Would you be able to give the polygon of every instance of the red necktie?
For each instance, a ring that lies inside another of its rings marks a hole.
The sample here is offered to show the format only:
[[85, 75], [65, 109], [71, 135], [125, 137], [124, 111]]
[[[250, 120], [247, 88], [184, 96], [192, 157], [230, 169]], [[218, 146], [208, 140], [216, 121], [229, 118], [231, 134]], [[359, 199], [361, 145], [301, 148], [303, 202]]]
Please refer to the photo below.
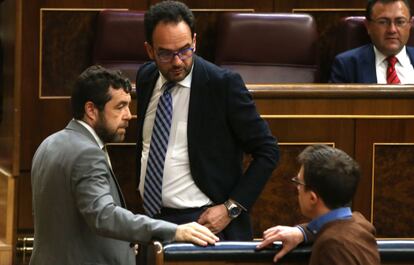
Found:
[[388, 63], [387, 74], [387, 84], [400, 84], [400, 81], [397, 74], [395, 67], [396, 61], [397, 63], [397, 58], [394, 56], [389, 56], [387, 59]]

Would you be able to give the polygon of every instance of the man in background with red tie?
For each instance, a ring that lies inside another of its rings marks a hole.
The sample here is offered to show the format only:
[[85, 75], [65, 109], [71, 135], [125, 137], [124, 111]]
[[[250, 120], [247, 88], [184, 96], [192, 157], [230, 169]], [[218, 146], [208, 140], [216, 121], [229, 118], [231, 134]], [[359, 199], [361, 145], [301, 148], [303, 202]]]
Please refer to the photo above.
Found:
[[409, 37], [411, 26], [411, 15], [410, 2], [407, 0], [368, 0], [366, 11], [366, 27], [372, 43], [353, 49], [337, 55], [332, 66], [331, 71], [330, 82], [335, 83], [366, 83], [389, 84], [414, 84], [414, 70], [413, 66], [414, 58], [414, 48], [406, 46]]

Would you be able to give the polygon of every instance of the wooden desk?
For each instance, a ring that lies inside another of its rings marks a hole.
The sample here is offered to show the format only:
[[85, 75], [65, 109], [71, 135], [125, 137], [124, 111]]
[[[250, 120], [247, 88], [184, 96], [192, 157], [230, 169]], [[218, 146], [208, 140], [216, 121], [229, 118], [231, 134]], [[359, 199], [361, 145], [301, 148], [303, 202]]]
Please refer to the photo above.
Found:
[[406, 238], [414, 238], [414, 232], [412, 213], [414, 181], [414, 88], [409, 86], [309, 84], [282, 84], [278, 85], [248, 85], [256, 104], [259, 112], [268, 122], [272, 132], [279, 139], [281, 154], [281, 161], [252, 210], [253, 224], [256, 237], [261, 237], [261, 231], [276, 224], [295, 224], [299, 221], [305, 221], [298, 210], [296, 195], [296, 191], [289, 181], [297, 172], [299, 166], [296, 161], [296, 156], [309, 144], [322, 143], [329, 144], [344, 150], [358, 161], [362, 172], [362, 176], [358, 190], [353, 202], [353, 210], [358, 210], [375, 224], [379, 237]]
[[[241, 264], [245, 265], [274, 264], [272, 261], [275, 254], [282, 247], [280, 242], [275, 243], [272, 247], [257, 251], [256, 246], [259, 242], [219, 242], [216, 246], [200, 247], [189, 244], [185, 244], [175, 243], [162, 246], [160, 242], [156, 242], [154, 246], [155, 256], [153, 263], [157, 265], [204, 265], [208, 264], [213, 265], [222, 265]], [[414, 240], [377, 240], [380, 255], [382, 264], [414, 264]], [[307, 265], [311, 254], [311, 246], [302, 246], [293, 250], [280, 260], [278, 263], [283, 264], [288, 264]]]

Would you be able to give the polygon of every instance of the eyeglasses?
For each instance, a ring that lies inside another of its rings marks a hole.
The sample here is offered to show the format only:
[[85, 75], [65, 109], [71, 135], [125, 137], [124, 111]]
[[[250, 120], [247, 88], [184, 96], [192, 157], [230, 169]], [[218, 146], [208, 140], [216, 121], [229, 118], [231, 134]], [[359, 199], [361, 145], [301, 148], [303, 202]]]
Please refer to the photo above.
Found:
[[385, 18], [379, 18], [381, 19], [371, 20], [371, 21], [381, 27], [386, 28], [390, 27], [393, 23], [396, 27], [401, 28], [402, 28], [408, 25], [409, 21], [408, 19], [404, 18], [398, 18], [393, 21], [391, 19]]
[[305, 182], [301, 180], [296, 176], [297, 177], [293, 177], [291, 180], [294, 184], [298, 186], [299, 185], [301, 185], [306, 186]]
[[160, 61], [160, 62], [164, 63], [168, 63], [172, 61], [175, 56], [177, 56], [183, 61], [187, 59], [192, 57], [194, 53], [194, 48], [192, 47], [188, 47], [190, 48], [185, 48], [176, 52], [163, 50], [164, 51], [159, 51], [157, 54]]

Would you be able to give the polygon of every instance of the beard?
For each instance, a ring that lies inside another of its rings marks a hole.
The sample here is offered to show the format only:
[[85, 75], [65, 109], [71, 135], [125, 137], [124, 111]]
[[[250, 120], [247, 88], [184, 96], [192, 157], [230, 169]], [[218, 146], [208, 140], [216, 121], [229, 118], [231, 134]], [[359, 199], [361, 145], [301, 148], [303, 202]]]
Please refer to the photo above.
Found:
[[169, 81], [175, 82], [179, 82], [185, 79], [191, 71], [193, 63], [195, 62], [191, 61], [192, 62], [188, 65], [184, 64], [177, 66], [172, 66], [166, 69], [163, 65], [156, 62], [157, 66], [159, 70], [165, 78]]
[[[123, 141], [125, 137], [125, 133], [122, 133], [118, 132], [118, 128], [112, 131], [108, 128], [107, 123], [105, 119], [102, 114], [102, 116], [100, 116], [96, 124], [94, 129], [96, 133], [104, 143], [115, 142], [121, 142]], [[126, 125], [121, 128], [125, 128], [128, 126], [126, 123]]]

